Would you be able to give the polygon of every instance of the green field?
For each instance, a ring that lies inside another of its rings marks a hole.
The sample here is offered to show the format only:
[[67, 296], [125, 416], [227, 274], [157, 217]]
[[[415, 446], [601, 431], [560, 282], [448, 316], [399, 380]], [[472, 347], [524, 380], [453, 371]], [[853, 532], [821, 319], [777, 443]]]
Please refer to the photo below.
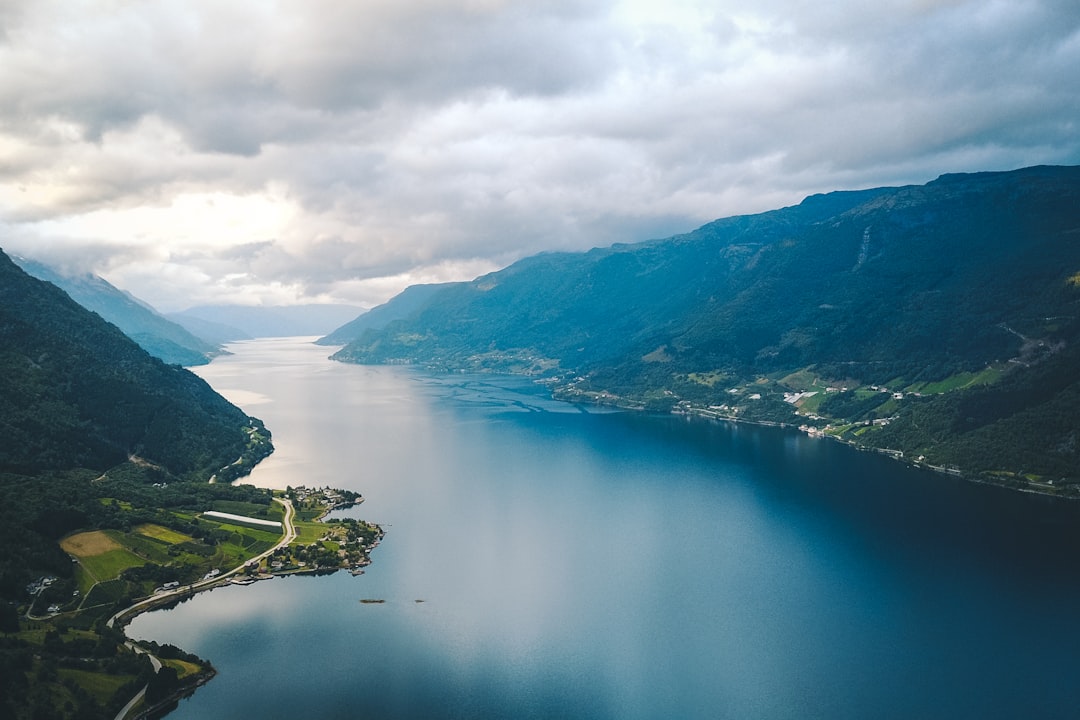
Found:
[[136, 554], [151, 562], [164, 565], [169, 563], [173, 558], [169, 553], [171, 545], [162, 541], [153, 539], [140, 535], [131, 534], [119, 538], [119, 542]]
[[280, 533], [257, 529], [237, 524], [216, 521], [208, 519], [208, 524], [216, 526], [219, 532], [225, 532], [229, 535], [220, 538], [219, 543], [213, 547], [207, 561], [210, 567], [224, 568], [239, 565], [249, 558], [273, 547], [281, 538]]
[[124, 597], [128, 590], [128, 582], [120, 580], [110, 580], [96, 585], [90, 590], [83, 604], [84, 607], [90, 607], [98, 605], [111, 604]]
[[325, 513], [325, 508], [318, 504], [305, 504], [296, 506], [296, 512], [295, 519], [297, 523], [302, 522], [314, 521]]
[[75, 579], [79, 592], [85, 596], [97, 581], [82, 565], [75, 566]]
[[114, 675], [69, 668], [59, 668], [58, 673], [61, 680], [70, 680], [88, 692], [101, 705], [108, 703], [122, 687], [136, 678], [132, 675]]
[[196, 664], [187, 661], [176, 659], [164, 659], [163, 665], [174, 668], [177, 672], [178, 679], [181, 679], [201, 672], [203, 668]]
[[816, 374], [807, 368], [805, 368], [791, 373], [779, 379], [778, 383], [785, 387], [798, 392], [802, 392], [814, 389], [818, 389], [818, 382]]
[[823, 386], [810, 388], [810, 390], [816, 391], [817, 394], [802, 399], [798, 404], [799, 409], [804, 413], [817, 413], [820, 406], [828, 396], [826, 390]]
[[154, 524], [144, 524], [134, 528], [135, 533], [171, 544], [177, 544], [193, 540], [191, 536]]
[[927, 394], [937, 394], [949, 392], [977, 385], [986, 385], [995, 383], [1000, 379], [1004, 371], [998, 367], [988, 367], [978, 373], [964, 372], [953, 375], [940, 381], [928, 383], [918, 383], [910, 387], [912, 391]]
[[327, 533], [327, 526], [320, 522], [296, 522], [297, 537], [293, 544], [308, 544], [316, 542]]
[[81, 558], [80, 562], [87, 571], [99, 581], [103, 581], [118, 578], [121, 572], [128, 568], [145, 565], [147, 561], [126, 548], [120, 548], [97, 555]]

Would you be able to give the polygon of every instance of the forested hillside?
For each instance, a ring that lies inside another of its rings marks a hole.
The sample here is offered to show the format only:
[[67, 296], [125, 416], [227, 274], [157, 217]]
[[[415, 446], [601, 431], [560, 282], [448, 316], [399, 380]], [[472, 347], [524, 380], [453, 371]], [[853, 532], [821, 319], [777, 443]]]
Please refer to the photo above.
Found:
[[194, 335], [186, 329], [162, 316], [149, 306], [113, 286], [102, 278], [89, 274], [65, 275], [41, 263], [21, 258], [14, 258], [18, 265], [30, 275], [58, 286], [81, 305], [97, 313], [120, 329], [149, 353], [167, 363], [188, 366], [205, 365], [220, 351], [216, 346]]
[[[1080, 167], [1037, 167], [1010, 172], [944, 176], [926, 185], [813, 195], [796, 207], [714, 221], [687, 235], [638, 244], [527, 258], [503, 270], [438, 292], [411, 316], [366, 333], [334, 356], [341, 361], [369, 363], [417, 363], [436, 368], [525, 372], [550, 376], [560, 397], [809, 425], [861, 444], [884, 447], [937, 464], [962, 466], [966, 471], [1080, 478], [1075, 430], [1080, 424], [1067, 379], [1079, 375], [1074, 348], [1080, 333]], [[938, 434], [914, 431], [914, 412], [928, 413], [946, 423]], [[1003, 439], [991, 456], [976, 448]]]
[[[99, 531], [100, 542], [109, 543], [109, 532], [124, 532], [148, 523], [177, 523], [184, 513], [164, 512], [163, 508], [205, 510], [222, 501], [270, 504], [265, 490], [206, 482], [214, 475], [225, 482], [240, 476], [271, 451], [269, 435], [258, 420], [248, 417], [188, 371], [150, 356], [117, 328], [80, 305], [55, 286], [29, 276], [0, 251], [0, 497], [0, 717], [110, 717], [151, 674], [148, 664], [121, 648], [124, 636], [101, 625], [114, 606], [127, 598], [127, 579], [106, 575], [85, 589], [91, 610], [50, 619], [58, 613], [85, 607], [72, 560], [59, 543], [73, 531]], [[193, 538], [204, 532], [193, 522], [180, 528]], [[146, 573], [162, 572], [146, 563]]]
[[26, 275], [5, 255], [0, 256], [0, 405], [0, 469], [28, 474], [79, 467], [105, 469], [134, 454], [161, 465], [180, 478], [207, 478], [211, 472], [242, 455], [251, 419], [191, 373], [152, 358], [118, 329], [82, 307], [57, 288]]
[[408, 287], [390, 301], [365, 312], [317, 341], [321, 345], [345, 345], [361, 337], [365, 331], [372, 329], [377, 330], [396, 320], [407, 318], [429, 301], [431, 297], [447, 288], [449, 284], [423, 284]]

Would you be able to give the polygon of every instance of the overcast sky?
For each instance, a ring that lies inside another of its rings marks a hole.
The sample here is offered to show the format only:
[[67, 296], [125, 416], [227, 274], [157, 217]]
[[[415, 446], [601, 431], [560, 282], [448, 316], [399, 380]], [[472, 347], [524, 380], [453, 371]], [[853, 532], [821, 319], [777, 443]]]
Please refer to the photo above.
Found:
[[714, 218], [788, 206], [817, 191], [927, 182], [943, 172], [1010, 169], [1035, 164], [1080, 164], [1080, 2], [1073, 0], [690, 1], [514, 0], [0, 0], [0, 248], [73, 270], [91, 270], [167, 312], [206, 302], [280, 303], [337, 301], [372, 306], [412, 283], [468, 279], [539, 251], [579, 249], [684, 233]]

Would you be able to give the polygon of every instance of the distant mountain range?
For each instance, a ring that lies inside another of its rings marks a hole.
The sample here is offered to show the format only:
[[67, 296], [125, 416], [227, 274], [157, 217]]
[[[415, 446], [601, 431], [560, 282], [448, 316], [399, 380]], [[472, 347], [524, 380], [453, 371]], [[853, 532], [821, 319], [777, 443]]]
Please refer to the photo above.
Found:
[[82, 306], [93, 311], [115, 325], [152, 355], [168, 363], [191, 367], [205, 364], [224, 351], [220, 347], [229, 342], [265, 337], [300, 336], [322, 336], [363, 314], [364, 307], [338, 304], [303, 304], [288, 306], [256, 306], [229, 304], [197, 306], [180, 312], [161, 314], [148, 303], [90, 273], [66, 274], [35, 260], [14, 256], [13, 260], [30, 275], [52, 283], [63, 290]]
[[193, 307], [183, 311], [167, 314], [167, 318], [196, 334], [219, 343], [262, 337], [323, 336], [364, 312], [363, 307], [338, 304], [303, 304], [286, 306], [209, 305]]
[[150, 354], [168, 363], [186, 366], [204, 365], [220, 352], [218, 343], [210, 342], [162, 316], [148, 304], [115, 287], [99, 276], [88, 273], [67, 275], [39, 262], [16, 256], [12, 258], [21, 268], [34, 277], [52, 283], [63, 290], [82, 306], [95, 312], [118, 327]]
[[718, 220], [685, 235], [643, 243], [531, 257], [473, 281], [433, 289], [417, 302], [406, 293], [369, 313], [395, 317], [382, 326], [367, 326], [333, 357], [360, 363], [413, 363], [439, 369], [530, 373], [548, 378], [559, 397], [650, 409], [794, 424], [935, 465], [954, 465], [992, 480], [1080, 494], [1080, 446], [1080, 404], [1080, 336], [1080, 167], [1036, 167], [1009, 172], [947, 175], [925, 185], [815, 195], [790, 208]]

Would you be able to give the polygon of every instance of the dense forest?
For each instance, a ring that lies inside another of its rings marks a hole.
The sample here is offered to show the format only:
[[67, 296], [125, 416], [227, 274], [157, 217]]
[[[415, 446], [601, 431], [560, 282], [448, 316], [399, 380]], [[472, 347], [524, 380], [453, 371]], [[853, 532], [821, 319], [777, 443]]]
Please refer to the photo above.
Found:
[[[1080, 167], [1036, 167], [1010, 172], [944, 176], [926, 185], [816, 195], [795, 206], [760, 214], [717, 220], [685, 235], [643, 243], [531, 257], [473, 281], [446, 286], [384, 327], [364, 329], [333, 357], [341, 361], [367, 363], [414, 363], [437, 369], [531, 373], [550, 377], [558, 397], [606, 402], [653, 410], [706, 410], [716, 416], [810, 425], [855, 443], [889, 449], [936, 464], [959, 465], [969, 472], [1004, 472], [1019, 476], [1080, 479], [1075, 429], [1080, 423], [1066, 378], [1080, 375], [1073, 348], [1080, 334]], [[930, 415], [941, 431], [926, 432]], [[790, 401], [793, 392], [819, 395]]]

